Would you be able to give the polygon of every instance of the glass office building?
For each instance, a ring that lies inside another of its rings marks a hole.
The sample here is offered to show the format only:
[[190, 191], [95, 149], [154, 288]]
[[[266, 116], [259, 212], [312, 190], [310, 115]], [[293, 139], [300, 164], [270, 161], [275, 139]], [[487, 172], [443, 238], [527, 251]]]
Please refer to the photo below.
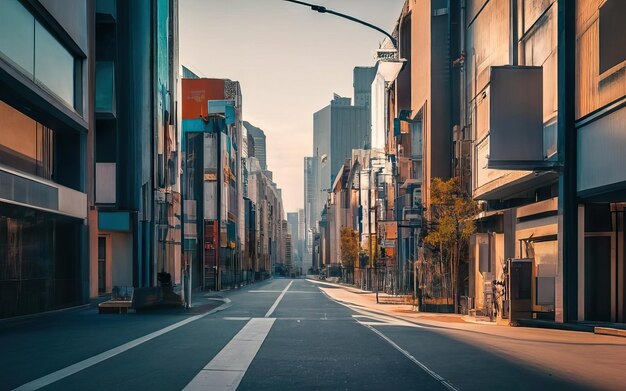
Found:
[[85, 71], [89, 65], [89, 34], [88, 1], [76, 1], [71, 13], [61, 4], [45, 1], [2, 0], [0, 4], [0, 318], [52, 310], [85, 303], [88, 299], [87, 230], [87, 174], [86, 166], [90, 133], [88, 76]]

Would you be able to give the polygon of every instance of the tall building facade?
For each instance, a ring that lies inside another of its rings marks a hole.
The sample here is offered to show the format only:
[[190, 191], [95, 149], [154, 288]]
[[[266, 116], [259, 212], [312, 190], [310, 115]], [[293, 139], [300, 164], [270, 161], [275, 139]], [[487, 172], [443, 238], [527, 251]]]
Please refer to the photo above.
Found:
[[94, 84], [93, 75], [95, 64], [94, 46], [93, 1], [74, 1], [71, 8], [60, 2], [45, 0], [24, 2], [16, 0], [5, 0], [0, 3], [0, 318], [29, 314], [83, 304], [89, 299], [89, 258], [88, 225], [92, 216], [88, 216], [88, 205], [92, 205], [91, 190], [93, 184], [89, 168], [93, 158], [94, 126]]
[[305, 263], [309, 264], [311, 263], [313, 234], [316, 230], [314, 224], [316, 213], [316, 201], [315, 197], [316, 193], [316, 185], [314, 157], [304, 157], [304, 170], [303, 174], [304, 182], [304, 218], [303, 222], [304, 226], [303, 236], [305, 260]]
[[263, 170], [267, 170], [267, 161], [266, 140], [266, 136], [263, 130], [244, 120], [243, 125], [247, 131], [249, 136], [252, 140], [251, 148], [254, 152], [253, 156], [257, 158]]
[[183, 79], [182, 86], [184, 99], [182, 108], [184, 169], [183, 192], [184, 246], [184, 264], [191, 269], [193, 286], [214, 290], [235, 286], [243, 280], [250, 280], [249, 267], [244, 274], [241, 262], [245, 247], [245, 230], [239, 229], [242, 223], [240, 210], [244, 207], [241, 148], [242, 133], [241, 114], [242, 97], [239, 82], [223, 79]]
[[344, 163], [352, 154], [352, 150], [365, 148], [369, 144], [371, 121], [369, 108], [352, 106], [350, 98], [341, 97], [335, 94], [334, 98], [329, 105], [314, 114], [313, 157], [313, 168], [315, 180], [312, 227], [316, 227], [320, 218], [320, 214], [327, 199], [327, 195], [335, 178], [334, 177]]
[[[623, 37], [626, 33], [623, 17], [626, 12], [626, 2], [615, 0], [602, 1], [594, 0], [578, 0], [574, 12], [569, 9], [569, 43], [576, 48], [576, 59], [571, 62], [573, 55], [567, 58], [563, 66], [571, 66], [567, 74], [572, 78], [567, 80], [575, 91], [563, 91], [566, 107], [571, 117], [559, 117], [559, 121], [565, 123], [568, 134], [572, 152], [569, 157], [576, 160], [576, 170], [572, 175], [576, 196], [570, 206], [570, 221], [578, 242], [573, 249], [578, 249], [578, 257], [574, 253], [565, 259], [565, 291], [576, 298], [570, 298], [570, 308], [566, 308], [566, 320], [578, 320], [626, 323], [626, 202], [626, 174], [622, 168], [626, 160], [623, 153], [626, 143], [623, 136], [626, 132], [626, 47]], [[573, 189], [565, 188], [571, 195]], [[553, 11], [553, 19], [558, 13]]]
[[376, 75], [376, 67], [355, 67], [353, 73], [354, 106], [362, 107], [371, 107], [372, 83]]
[[95, 107], [95, 179], [94, 198], [96, 215], [90, 227], [95, 236], [91, 238], [91, 296], [108, 293], [116, 286], [137, 288], [157, 286], [157, 273], [164, 271], [170, 274], [174, 283], [181, 283], [180, 188], [179, 178], [180, 154], [177, 107], [178, 93], [178, 0], [100, 1], [96, 1]]
[[298, 212], [288, 212], [287, 215], [288, 227], [288, 231], [291, 236], [291, 245], [292, 261], [294, 266], [294, 270], [299, 274], [302, 268], [302, 259], [301, 254], [299, 250], [298, 243], [300, 239], [299, 236], [299, 216]]
[[302, 267], [302, 273], [306, 275], [307, 271], [310, 266], [308, 258], [306, 252], [305, 248], [306, 238], [306, 223], [305, 210], [301, 208], [298, 211], [298, 241], [297, 245], [299, 254], [301, 259]]

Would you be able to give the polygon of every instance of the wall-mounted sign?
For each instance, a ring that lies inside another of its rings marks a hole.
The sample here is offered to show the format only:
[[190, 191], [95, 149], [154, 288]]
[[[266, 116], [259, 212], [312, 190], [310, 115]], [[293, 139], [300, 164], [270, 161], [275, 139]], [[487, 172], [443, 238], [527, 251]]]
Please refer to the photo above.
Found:
[[398, 51], [395, 49], [377, 49], [375, 59], [378, 60], [389, 61], [398, 60], [399, 56], [398, 55]]

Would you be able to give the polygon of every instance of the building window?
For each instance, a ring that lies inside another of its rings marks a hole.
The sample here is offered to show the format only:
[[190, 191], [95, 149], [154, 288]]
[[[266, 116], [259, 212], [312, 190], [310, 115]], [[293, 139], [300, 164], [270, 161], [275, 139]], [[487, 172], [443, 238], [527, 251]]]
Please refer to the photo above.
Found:
[[1, 0], [0, 5], [0, 56], [34, 81], [59, 98], [70, 107], [75, 108], [81, 102], [75, 102], [75, 83], [80, 77], [79, 72], [75, 72], [76, 59], [46, 28], [42, 26], [28, 10], [17, 0]]
[[72, 107], [74, 107], [74, 57], [42, 26], [37, 22], [35, 22], [35, 80], [40, 83]]
[[114, 63], [109, 61], [96, 62], [96, 74], [95, 107], [97, 113], [109, 113], [115, 115], [115, 92]]
[[626, 24], [624, 24], [624, 15], [626, 15], [626, 1], [620, 0], [608, 0], [600, 7], [600, 16], [599, 20], [600, 30], [599, 37], [600, 45], [600, 74], [601, 74], [626, 61], [626, 45], [624, 45], [623, 38], [626, 34]]
[[0, 100], [0, 163], [18, 170], [47, 179], [53, 179], [54, 175], [53, 171], [55, 158], [54, 147], [55, 132], [18, 111]]
[[33, 26], [34, 20], [33, 16], [16, 0], [4, 0], [0, 2], [0, 55], [16, 66], [24, 73], [32, 77], [34, 73], [34, 30]]

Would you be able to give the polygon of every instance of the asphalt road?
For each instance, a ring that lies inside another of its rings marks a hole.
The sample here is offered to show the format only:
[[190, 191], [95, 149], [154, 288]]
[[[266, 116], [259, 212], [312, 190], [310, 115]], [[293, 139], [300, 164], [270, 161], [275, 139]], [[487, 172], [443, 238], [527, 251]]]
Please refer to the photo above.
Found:
[[[229, 302], [216, 302], [203, 297], [195, 301], [199, 309], [191, 312], [176, 310], [124, 315], [98, 315], [94, 307], [0, 325], [0, 389], [99, 390], [194, 390], [201, 389], [284, 390], [328, 389], [337, 390], [487, 390], [491, 389], [524, 390], [566, 390], [585, 389], [582, 385], [523, 364], [437, 331], [437, 328], [422, 327], [393, 318], [350, 309], [330, 299], [314, 283], [304, 280], [276, 279], [222, 294]], [[217, 311], [205, 312], [218, 305]]]

